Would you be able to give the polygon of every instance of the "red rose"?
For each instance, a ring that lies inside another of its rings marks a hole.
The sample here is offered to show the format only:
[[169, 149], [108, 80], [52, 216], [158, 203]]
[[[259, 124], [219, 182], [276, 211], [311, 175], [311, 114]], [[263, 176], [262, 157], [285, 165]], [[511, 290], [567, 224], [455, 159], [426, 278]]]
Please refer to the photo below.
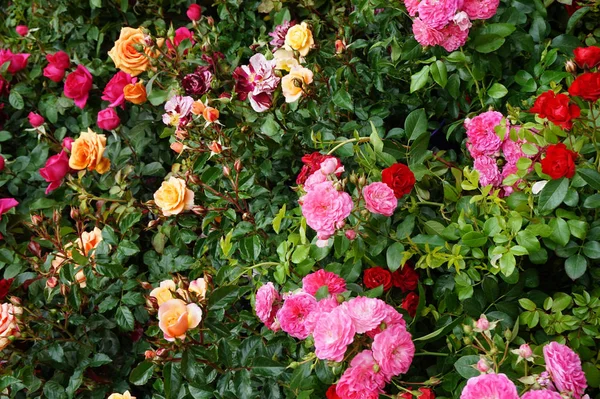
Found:
[[416, 181], [414, 174], [405, 164], [397, 163], [383, 170], [382, 173], [382, 182], [384, 183], [394, 190], [396, 198], [400, 198], [412, 191]]
[[201, 7], [197, 4], [191, 4], [188, 8], [187, 12], [186, 13], [188, 17], [191, 21], [197, 21], [201, 18], [202, 12], [202, 11]]
[[5, 166], [5, 160], [3, 156], [1, 154], [0, 156], [0, 172], [2, 172], [4, 170]]
[[[324, 155], [318, 152], [313, 152], [315, 153], [305, 155], [302, 157], [302, 161], [304, 164], [296, 180], [296, 184], [300, 185], [305, 183], [306, 179], [315, 172], [320, 169], [321, 163], [326, 160], [334, 157], [337, 161], [337, 169], [343, 166], [340, 160], [333, 156], [328, 155]], [[342, 173], [335, 173], [339, 177]]]
[[399, 394], [398, 398], [401, 399], [413, 399], [414, 397], [411, 393], [407, 392], [403, 392], [405, 393]]
[[58, 68], [55, 64], [48, 64], [44, 69], [43, 71], [43, 75], [48, 78], [55, 82], [61, 82], [65, 75], [65, 69]]
[[58, 52], [54, 54], [50, 54], [46, 55], [46, 60], [57, 68], [60, 69], [65, 69], [69, 68], [70, 64], [70, 60], [69, 56], [66, 52], [62, 51], [58, 51]]
[[103, 91], [102, 100], [108, 101], [110, 102], [109, 107], [123, 106], [125, 101], [124, 92], [124, 87], [130, 84], [134, 84], [137, 82], [137, 78], [133, 78], [130, 74], [120, 71], [113, 76], [107, 84]]
[[569, 15], [569, 16], [573, 15], [576, 11], [582, 7], [577, 0], [574, 0], [571, 5], [565, 5], [565, 7]]
[[76, 106], [82, 109], [85, 107], [89, 96], [89, 92], [92, 87], [92, 76], [85, 66], [81, 65], [78, 65], [76, 70], [67, 76], [64, 87], [64, 93], [66, 97], [74, 100]]
[[119, 117], [114, 108], [106, 108], [98, 113], [97, 120], [97, 125], [102, 129], [107, 130], [111, 130], [115, 129], [119, 126], [121, 122]]
[[341, 399], [337, 394], [336, 389], [337, 385], [331, 385], [326, 392], [326, 398], [329, 399]]
[[[8, 96], [10, 92], [10, 82], [8, 82], [5, 78], [0, 75], [0, 97], [4, 96]], [[2, 108], [0, 105], [0, 109]]]
[[564, 94], [560, 94], [556, 95], [552, 90], [550, 90], [540, 95], [536, 100], [533, 107], [528, 111], [530, 112], [538, 114], [540, 118], [546, 118], [555, 124], [565, 129], [571, 129], [572, 125], [572, 119], [578, 118], [580, 115], [580, 108], [574, 104], [569, 105], [569, 97]]
[[13, 54], [9, 49], [4, 50], [0, 50], [0, 66], [9, 61], [9, 65], [7, 70], [10, 74], [14, 74], [25, 68], [30, 54], [22, 53]]
[[10, 278], [11, 279], [4, 279], [0, 280], [0, 301], [5, 299], [9, 291], [11, 286], [14, 279]]
[[600, 97], [600, 72], [586, 72], [577, 77], [571, 85], [568, 91], [571, 96], [577, 96], [587, 101], [596, 102]]
[[44, 167], [39, 170], [40, 175], [49, 183], [45, 193], [48, 194], [60, 186], [65, 175], [70, 171], [69, 162], [69, 157], [64, 150], [58, 154], [53, 156], [48, 159]]
[[563, 142], [555, 145], [551, 145], [547, 148], [545, 157], [541, 162], [542, 168], [542, 172], [548, 175], [553, 179], [558, 179], [562, 177], [572, 178], [575, 173], [575, 164], [574, 162], [578, 154], [572, 151], [567, 149]]
[[405, 264], [402, 268], [395, 271], [392, 275], [392, 282], [395, 287], [400, 288], [404, 292], [413, 291], [418, 287], [419, 275], [411, 265]]
[[581, 68], [585, 68], [589, 69], [594, 67], [600, 65], [600, 47], [595, 46], [591, 46], [586, 48], [581, 47], [574, 49], [575, 61]]
[[364, 275], [364, 284], [367, 288], [372, 289], [382, 285], [385, 292], [392, 287], [392, 276], [389, 270], [384, 269], [380, 267], [373, 267], [365, 270]]
[[435, 399], [435, 395], [432, 389], [423, 387], [418, 389], [421, 394], [419, 397], [419, 399]]
[[401, 307], [406, 310], [411, 317], [415, 317], [417, 309], [419, 302], [419, 297], [416, 293], [412, 292], [410, 292], [404, 299], [402, 302]]

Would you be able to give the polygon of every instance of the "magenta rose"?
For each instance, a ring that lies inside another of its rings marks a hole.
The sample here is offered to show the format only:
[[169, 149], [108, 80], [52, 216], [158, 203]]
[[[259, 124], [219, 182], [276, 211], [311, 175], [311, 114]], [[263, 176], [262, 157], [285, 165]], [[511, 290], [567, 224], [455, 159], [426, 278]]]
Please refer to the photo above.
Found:
[[44, 167], [39, 170], [40, 175], [50, 184], [46, 189], [45, 193], [48, 194], [60, 186], [63, 179], [70, 170], [69, 163], [69, 157], [64, 150], [58, 154], [53, 156], [48, 159]]
[[21, 36], [25, 36], [28, 34], [29, 30], [27, 26], [25, 25], [18, 25], [15, 29], [16, 33]]
[[379, 182], [374, 182], [363, 188], [363, 194], [367, 210], [373, 213], [380, 214], [387, 216], [392, 216], [397, 206], [398, 201], [393, 190], [387, 184]]
[[28, 118], [31, 125], [35, 128], [36, 128], [44, 124], [45, 120], [42, 116], [34, 112], [30, 112], [28, 115]]
[[92, 87], [92, 76], [86, 67], [82, 65], [78, 65], [76, 70], [67, 76], [64, 87], [64, 93], [66, 97], [74, 100], [76, 106], [82, 109], [85, 107], [89, 96], [89, 92]]
[[134, 84], [137, 82], [137, 78], [134, 78], [130, 75], [122, 71], [120, 71], [115, 74], [107, 84], [103, 92], [102, 99], [110, 102], [109, 107], [125, 106], [124, 105], [125, 100], [124, 95], [124, 87], [129, 84]]
[[0, 172], [2, 172], [4, 170], [5, 166], [5, 160], [3, 156], [1, 154], [0, 156]]
[[105, 130], [112, 130], [117, 128], [120, 124], [120, 119], [116, 111], [112, 108], [108, 108], [103, 110], [98, 113], [97, 121], [97, 125], [101, 128]]
[[66, 52], [62, 51], [58, 51], [58, 52], [54, 54], [50, 54], [46, 55], [46, 60], [50, 63], [48, 64], [52, 64], [57, 68], [61, 69], [65, 69], [69, 68], [70, 64], [70, 60], [69, 56]]
[[65, 149], [69, 151], [71, 151], [72, 145], [74, 141], [74, 139], [70, 137], [65, 137], [62, 142], [62, 146], [64, 150]]
[[175, 31], [175, 35], [172, 44], [170, 40], [167, 41], [167, 45], [169, 49], [172, 49], [178, 47], [185, 39], [189, 39], [192, 45], [195, 43], [193, 39], [193, 34], [188, 28], [184, 27], [180, 27]]
[[191, 4], [188, 8], [188, 9], [186, 13], [187, 17], [192, 21], [196, 21], [200, 20], [202, 14], [202, 10], [200, 6], [197, 4]]
[[62, 81], [65, 75], [65, 69], [58, 68], [55, 64], [49, 64], [44, 68], [43, 73], [43, 75], [53, 81], [58, 83]]
[[0, 50], [0, 66], [9, 61], [9, 66], [7, 70], [9, 73], [14, 74], [25, 68], [27, 65], [27, 61], [30, 55], [30, 54], [23, 53], [13, 54], [10, 50], [6, 49], [7, 50]]
[[14, 198], [4, 198], [0, 199], [0, 220], [2, 219], [2, 215], [9, 211], [11, 209], [15, 207], [19, 204]]

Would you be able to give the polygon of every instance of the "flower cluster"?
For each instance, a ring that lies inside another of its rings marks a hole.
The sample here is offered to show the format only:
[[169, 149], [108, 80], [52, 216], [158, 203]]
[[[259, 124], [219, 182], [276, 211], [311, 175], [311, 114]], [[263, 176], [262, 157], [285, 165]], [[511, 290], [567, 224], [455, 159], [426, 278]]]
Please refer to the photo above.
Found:
[[405, 5], [409, 14], [413, 18], [413, 32], [416, 40], [423, 46], [433, 46], [440, 45], [447, 51], [454, 51], [466, 43], [473, 20], [485, 20], [495, 16], [500, 0], [404, 0]]
[[[389, 381], [395, 376], [406, 373], [411, 365], [415, 350], [410, 333], [406, 329], [406, 324], [401, 314], [391, 306], [379, 299], [359, 296], [348, 300], [345, 281], [334, 273], [322, 269], [303, 278], [301, 289], [280, 296], [272, 283], [265, 284], [257, 291], [255, 301], [256, 315], [270, 330], [277, 331], [281, 330], [298, 339], [313, 338], [316, 358], [338, 362], [351, 361], [335, 387], [336, 395], [341, 398], [377, 398]], [[349, 346], [354, 345], [358, 351], [366, 342], [370, 343], [370, 349], [364, 349], [350, 360], [347, 356]], [[363, 333], [369, 340], [355, 338]]]

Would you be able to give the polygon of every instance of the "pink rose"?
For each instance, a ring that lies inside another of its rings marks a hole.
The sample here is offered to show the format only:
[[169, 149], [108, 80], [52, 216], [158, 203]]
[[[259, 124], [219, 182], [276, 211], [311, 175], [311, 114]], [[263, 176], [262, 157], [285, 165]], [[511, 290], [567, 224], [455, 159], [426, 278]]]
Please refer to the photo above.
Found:
[[445, 50], [450, 52], [456, 50], [465, 44], [467, 40], [469, 32], [468, 28], [464, 29], [456, 23], [452, 22], [440, 31], [443, 36], [443, 38], [440, 44]]
[[101, 129], [108, 130], [112, 130], [117, 128], [120, 124], [120, 119], [116, 111], [112, 108], [107, 108], [100, 111], [97, 116], [97, 124]]
[[200, 20], [202, 14], [202, 10], [200, 6], [197, 4], [191, 4], [188, 8], [188, 9], [186, 13], [187, 17], [192, 21], [196, 21]]
[[471, 20], [475, 20], [480, 19], [484, 20], [493, 17], [496, 13], [497, 9], [499, 5], [499, 0], [465, 0], [461, 10], [466, 12]]
[[21, 36], [25, 36], [28, 34], [29, 30], [27, 26], [25, 25], [18, 25], [15, 29], [16, 33]]
[[285, 299], [283, 305], [276, 315], [276, 317], [280, 324], [282, 330], [286, 332], [291, 336], [300, 339], [305, 339], [309, 336], [311, 332], [306, 324], [306, 320], [309, 314], [316, 308], [317, 304], [316, 299], [311, 295], [304, 293], [300, 293], [296, 294], [292, 294]]
[[268, 328], [274, 331], [278, 331], [280, 328], [275, 319], [277, 312], [281, 306], [281, 297], [275, 288], [273, 283], [269, 282], [259, 288], [256, 294], [255, 304], [255, 308], [257, 316]]
[[418, 11], [418, 6], [420, 2], [420, 0], [405, 0], [404, 3], [408, 13], [411, 17], [415, 17]]
[[418, 5], [418, 13], [421, 20], [433, 29], [443, 29], [452, 19], [456, 13], [459, 5], [459, 0], [422, 0]]
[[19, 204], [14, 198], [4, 198], [0, 199], [0, 220], [2, 219], [2, 215], [9, 211], [11, 209], [15, 207]]
[[344, 302], [343, 306], [350, 317], [357, 333], [361, 334], [374, 329], [378, 327], [387, 315], [387, 310], [385, 302], [376, 298], [360, 297], [356, 297], [347, 302]]
[[170, 40], [167, 41], [167, 45], [169, 49], [172, 49], [178, 47], [180, 43], [186, 39], [189, 39], [192, 45], [195, 43], [193, 39], [193, 34], [188, 28], [184, 27], [180, 27], [175, 31], [175, 35], [173, 39], [173, 43], [172, 44]]
[[92, 76], [86, 67], [80, 64], [75, 71], [69, 74], [66, 79], [64, 86], [64, 93], [66, 97], [74, 100], [76, 106], [82, 109], [85, 107], [89, 96], [89, 92], [92, 87]]
[[372, 338], [373, 338], [380, 333], [386, 328], [396, 325], [398, 325], [405, 329], [406, 329], [406, 322], [401, 314], [393, 307], [385, 303], [385, 315], [383, 320], [381, 324], [374, 329], [367, 332], [367, 335]]
[[526, 359], [532, 357], [533, 353], [529, 345], [527, 344], [523, 344], [519, 347], [518, 352], [519, 356], [524, 359]]
[[482, 315], [476, 322], [474, 327], [483, 332], [489, 330], [490, 326], [490, 324], [488, 320], [485, 316]]
[[64, 150], [65, 149], [69, 151], [71, 151], [72, 145], [75, 140], [73, 138], [69, 137], [65, 137], [62, 142], [62, 146]]
[[337, 295], [330, 295], [325, 298], [318, 301], [316, 306], [313, 310], [306, 318], [305, 324], [307, 329], [312, 335], [318, 322], [322, 315], [331, 313], [331, 311], [340, 306], [340, 305], [337, 299]]
[[413, 24], [412, 28], [415, 39], [423, 46], [434, 46], [439, 44], [443, 41], [444, 35], [440, 31], [433, 28], [419, 18], [418, 17], [413, 20]]
[[464, 123], [468, 140], [467, 147], [474, 158], [480, 155], [486, 155], [490, 156], [498, 152], [502, 144], [502, 141], [495, 131], [495, 127], [500, 125], [504, 115], [496, 111], [487, 111], [471, 119], [465, 119]]
[[45, 120], [42, 116], [34, 112], [30, 112], [28, 115], [29, 123], [35, 128], [36, 128], [44, 124]]
[[477, 157], [474, 162], [474, 167], [479, 173], [479, 180], [482, 187], [489, 185], [499, 186], [502, 180], [502, 178], [496, 160], [490, 156], [486, 156], [482, 155]]
[[69, 68], [70, 64], [70, 60], [69, 56], [66, 52], [62, 51], [58, 51], [58, 52], [54, 54], [50, 54], [46, 55], [46, 59], [49, 63], [54, 65], [56, 68], [61, 69], [65, 69]]
[[484, 374], [469, 379], [461, 394], [460, 399], [477, 399], [493, 397], [493, 398], [512, 399], [519, 399], [516, 387], [513, 382], [509, 380], [505, 374], [495, 374]]
[[58, 83], [62, 81], [65, 75], [65, 69], [58, 68], [55, 64], [49, 64], [44, 68], [43, 73], [43, 75], [53, 81]]
[[336, 190], [331, 181], [326, 181], [313, 186], [312, 190], [300, 199], [302, 212], [306, 219], [308, 225], [316, 231], [318, 236], [319, 240], [325, 240], [335, 233], [335, 230], [343, 223], [345, 218], [349, 216], [353, 207], [352, 199], [349, 194], [342, 192]]
[[322, 315], [316, 323], [313, 334], [315, 349], [315, 354], [319, 359], [328, 360], [339, 362], [343, 360], [347, 347], [354, 339], [355, 329], [352, 320], [343, 307], [339, 306], [334, 309], [330, 312]]
[[477, 370], [481, 372], [482, 373], [487, 373], [490, 369], [490, 367], [487, 361], [483, 358], [482, 358], [477, 362], [476, 366]]
[[0, 50], [0, 66], [9, 61], [9, 66], [7, 70], [9, 73], [14, 74], [24, 69], [27, 65], [27, 61], [30, 55], [31, 54], [22, 53], [14, 54], [8, 49], [4, 50]]
[[462, 31], [468, 30], [472, 25], [467, 13], [463, 11], [459, 11], [456, 15], [455, 14], [452, 20]]
[[546, 369], [550, 375], [557, 391], [571, 395], [576, 399], [580, 399], [587, 387], [587, 383], [585, 375], [582, 369], [581, 361], [578, 355], [567, 346], [554, 342], [545, 346], [543, 350], [546, 364]]
[[40, 175], [50, 184], [45, 191], [46, 195], [60, 186], [63, 179], [70, 170], [69, 163], [69, 157], [64, 150], [58, 154], [53, 156], [48, 159], [44, 167], [39, 170]]
[[4, 349], [11, 341], [10, 337], [15, 337], [15, 338], [20, 336], [19, 328], [16, 317], [22, 313], [22, 309], [21, 308], [10, 303], [3, 303], [0, 307], [0, 350]]
[[364, 350], [355, 356], [337, 384], [336, 391], [338, 397], [346, 399], [378, 399], [380, 394], [385, 386], [385, 377], [378, 366], [373, 356], [373, 352], [369, 350]]
[[5, 166], [5, 159], [1, 154], [0, 157], [0, 172], [2, 172], [4, 170]]
[[102, 99], [110, 102], [109, 107], [125, 106], [124, 105], [125, 100], [124, 95], [124, 87], [129, 84], [134, 84], [137, 82], [137, 78], [134, 78], [130, 75], [122, 71], [120, 71], [115, 74], [107, 84], [103, 92]]
[[171, 299], [160, 305], [158, 312], [159, 328], [161, 329], [166, 340], [172, 342], [177, 338], [183, 340], [186, 336], [187, 330], [197, 327], [201, 320], [203, 314], [201, 309], [196, 303], [186, 304], [182, 299]]
[[398, 202], [393, 189], [390, 188], [387, 184], [379, 182], [374, 182], [363, 188], [363, 194], [365, 201], [366, 209], [373, 213], [380, 214], [386, 216], [392, 216], [397, 206]]
[[327, 286], [329, 294], [338, 294], [346, 291], [346, 283], [344, 279], [334, 273], [321, 269], [304, 277], [302, 281], [303, 287], [303, 291], [314, 296], [318, 290], [323, 286]]
[[381, 368], [381, 370], [388, 380], [395, 376], [406, 373], [411, 365], [415, 351], [415, 347], [410, 334], [406, 330], [402, 325], [395, 325], [387, 328], [382, 332], [376, 335], [372, 344], [373, 356]]
[[563, 399], [563, 396], [556, 392], [548, 390], [533, 390], [525, 393], [521, 398], [522, 399]]
[[356, 239], [357, 234], [355, 230], [347, 230], [345, 233], [346, 238], [352, 241]]

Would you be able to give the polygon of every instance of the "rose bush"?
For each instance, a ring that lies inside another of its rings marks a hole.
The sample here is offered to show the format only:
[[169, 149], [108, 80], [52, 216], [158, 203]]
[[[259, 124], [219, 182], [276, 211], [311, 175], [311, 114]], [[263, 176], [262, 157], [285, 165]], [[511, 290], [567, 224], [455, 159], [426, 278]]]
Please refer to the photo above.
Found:
[[257, 397], [398, 398], [592, 398], [599, 397], [600, 286], [597, 265], [600, 258], [600, 80], [599, 2], [350, 0], [346, 1], [203, 1], [29, 0], [0, 4], [5, 19], [0, 44], [0, 350], [2, 396], [64, 398], [253, 398]]

